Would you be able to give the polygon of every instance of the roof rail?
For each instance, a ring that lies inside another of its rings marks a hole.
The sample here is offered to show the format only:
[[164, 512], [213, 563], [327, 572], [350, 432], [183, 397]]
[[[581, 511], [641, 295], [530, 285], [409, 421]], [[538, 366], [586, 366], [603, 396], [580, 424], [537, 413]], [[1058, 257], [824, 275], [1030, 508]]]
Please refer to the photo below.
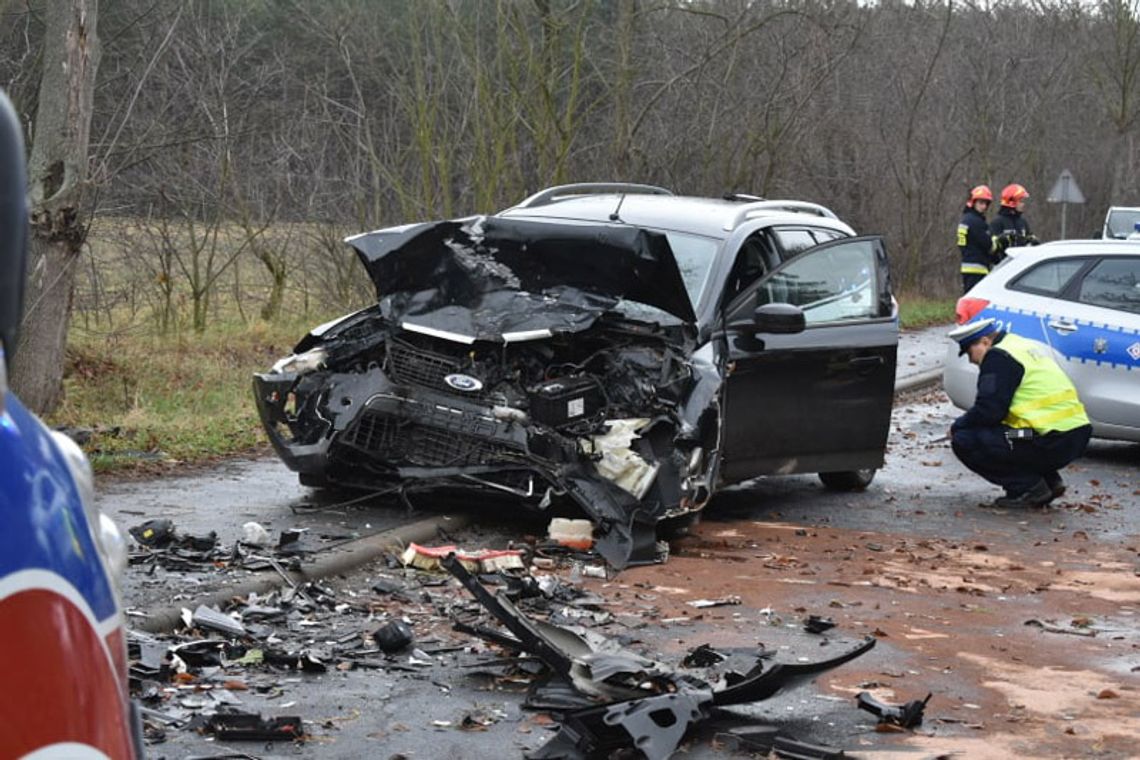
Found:
[[794, 200], [765, 200], [749, 203], [742, 206], [732, 218], [724, 224], [724, 230], [730, 231], [758, 212], [769, 211], [783, 211], [797, 213], [805, 213], [827, 218], [838, 219], [837, 215], [825, 206], [810, 202]]
[[672, 191], [661, 187], [643, 184], [612, 182], [599, 182], [595, 183], [577, 183], [550, 187], [527, 198], [513, 208], [529, 208], [546, 205], [566, 197], [602, 194], [630, 194], [673, 195]]

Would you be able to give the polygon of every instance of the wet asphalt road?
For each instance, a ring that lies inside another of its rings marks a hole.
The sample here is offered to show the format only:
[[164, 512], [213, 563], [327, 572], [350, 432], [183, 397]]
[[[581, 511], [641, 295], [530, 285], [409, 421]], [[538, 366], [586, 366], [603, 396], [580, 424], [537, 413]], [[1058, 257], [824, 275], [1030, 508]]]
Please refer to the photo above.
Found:
[[[1122, 546], [1134, 544], [1140, 534], [1136, 505], [1140, 486], [1140, 445], [1094, 441], [1085, 459], [1065, 472], [1071, 490], [1055, 507], [1018, 515], [984, 506], [1001, 493], [960, 467], [943, 438], [956, 411], [939, 390], [906, 397], [894, 410], [887, 464], [864, 494], [835, 494], [824, 490], [813, 475], [764, 479], [721, 493], [710, 505], [704, 522], [730, 527], [738, 521], [766, 521], [873, 531], [889, 534], [1030, 543], [1083, 530], [1091, 542]], [[282, 696], [242, 694], [243, 708], [272, 715], [299, 714], [312, 724], [316, 738], [305, 745], [231, 744], [226, 748], [187, 732], [170, 731], [168, 742], [151, 747], [151, 757], [181, 758], [243, 752], [256, 757], [350, 758], [354, 757], [469, 758], [516, 757], [549, 737], [548, 728], [520, 710], [521, 694], [459, 672], [450, 655], [441, 655], [436, 666], [412, 673], [352, 672], [282, 678]], [[408, 520], [406, 506], [391, 501], [380, 507], [320, 502], [273, 458], [233, 462], [208, 472], [160, 481], [115, 483], [101, 487], [98, 502], [125, 527], [151, 517], [169, 517], [185, 532], [215, 531], [228, 543], [240, 536], [242, 523], [256, 520], [272, 531], [299, 526], [333, 538], [370, 534]], [[858, 749], [857, 737], [866, 736], [871, 726], [851, 705], [809, 687], [752, 707], [754, 716], [777, 722], [799, 738]], [[127, 606], [141, 608], [194, 598], [198, 582], [178, 577], [146, 577], [130, 571], [125, 594]], [[940, 328], [924, 336], [905, 336], [900, 346], [900, 375], [920, 373], [940, 361], [945, 345]], [[528, 518], [520, 523], [486, 523], [457, 537], [466, 546], [500, 546], [520, 532], [541, 533], [545, 522]], [[366, 590], [380, 568], [374, 567], [333, 582], [346, 589]], [[795, 631], [765, 630], [768, 646], [803, 645]], [[457, 724], [471, 714], [494, 717], [487, 730], [461, 731]], [[706, 738], [691, 747], [686, 758], [723, 757]], [[693, 639], [711, 631], [678, 632], [678, 639]], [[433, 505], [415, 504], [421, 518]]]

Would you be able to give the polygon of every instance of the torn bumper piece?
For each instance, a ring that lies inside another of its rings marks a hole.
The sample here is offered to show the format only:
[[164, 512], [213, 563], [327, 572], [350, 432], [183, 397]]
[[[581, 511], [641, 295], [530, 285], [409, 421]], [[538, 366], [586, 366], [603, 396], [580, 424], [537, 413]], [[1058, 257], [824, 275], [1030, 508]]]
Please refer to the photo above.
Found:
[[897, 725], [904, 728], [909, 728], [920, 725], [923, 720], [925, 707], [933, 695], [929, 693], [923, 700], [916, 699], [900, 705], [888, 704], [874, 698], [869, 692], [864, 691], [857, 694], [857, 707], [879, 717], [879, 722]]
[[291, 741], [302, 738], [304, 734], [302, 719], [296, 716], [284, 716], [273, 718], [263, 718], [258, 714], [236, 713], [220, 713], [210, 716], [205, 726], [206, 733], [212, 734], [220, 741]]
[[[718, 689], [703, 680], [626, 651], [602, 637], [589, 638], [572, 630], [528, 618], [502, 593], [490, 593], [456, 556], [450, 555], [439, 562], [513, 635], [512, 647], [540, 658], [553, 672], [580, 693], [600, 704], [562, 712], [560, 732], [530, 758], [580, 760], [601, 755], [612, 749], [635, 747], [650, 760], [670, 758], [688, 729], [708, 716], [710, 708], [760, 701], [810, 681], [818, 675], [861, 656], [875, 647], [876, 639], [869, 637], [831, 659], [810, 663], [775, 663], [766, 668], [759, 652], [756, 664], [747, 674], [726, 678], [726, 685]], [[466, 625], [466, 631], [483, 636], [482, 630]], [[498, 634], [485, 637], [500, 644], [504, 636]]]

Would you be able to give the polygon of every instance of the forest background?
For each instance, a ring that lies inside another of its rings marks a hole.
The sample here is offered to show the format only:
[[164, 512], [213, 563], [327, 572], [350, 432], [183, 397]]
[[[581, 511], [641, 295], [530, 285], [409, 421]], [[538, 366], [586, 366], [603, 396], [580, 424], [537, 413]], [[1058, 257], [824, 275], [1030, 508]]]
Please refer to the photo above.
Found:
[[[738, 192], [822, 202], [861, 232], [884, 234], [903, 303], [947, 302], [958, 290], [954, 229], [969, 187], [1020, 182], [1032, 193], [1026, 216], [1042, 240], [1061, 235], [1061, 208], [1044, 200], [1062, 168], [1072, 171], [1089, 202], [1067, 208], [1067, 237], [1088, 237], [1099, 227], [1107, 206], [1139, 203], [1136, 141], [1140, 111], [1140, 26], [1136, 2], [859, 2], [824, 0], [118, 0], [101, 4], [82, 220], [86, 235], [74, 265], [64, 393], [51, 421], [90, 428], [89, 449], [98, 456], [201, 458], [258, 442], [247, 373], [273, 362], [310, 325], [370, 302], [370, 285], [342, 238], [380, 226], [498, 211], [549, 185], [591, 180], [647, 182], [696, 196]], [[33, 140], [51, 1], [0, 0], [0, 78]], [[26, 320], [36, 320], [38, 303], [29, 303]]]

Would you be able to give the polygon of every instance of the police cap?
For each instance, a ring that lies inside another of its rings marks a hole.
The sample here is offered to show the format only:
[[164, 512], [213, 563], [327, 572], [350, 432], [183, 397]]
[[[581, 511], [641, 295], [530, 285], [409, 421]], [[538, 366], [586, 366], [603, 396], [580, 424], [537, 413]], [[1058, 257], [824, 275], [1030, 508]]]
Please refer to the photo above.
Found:
[[947, 336], [959, 343], [959, 356], [964, 355], [971, 344], [982, 337], [998, 332], [996, 319], [991, 317], [961, 325], [950, 331]]

